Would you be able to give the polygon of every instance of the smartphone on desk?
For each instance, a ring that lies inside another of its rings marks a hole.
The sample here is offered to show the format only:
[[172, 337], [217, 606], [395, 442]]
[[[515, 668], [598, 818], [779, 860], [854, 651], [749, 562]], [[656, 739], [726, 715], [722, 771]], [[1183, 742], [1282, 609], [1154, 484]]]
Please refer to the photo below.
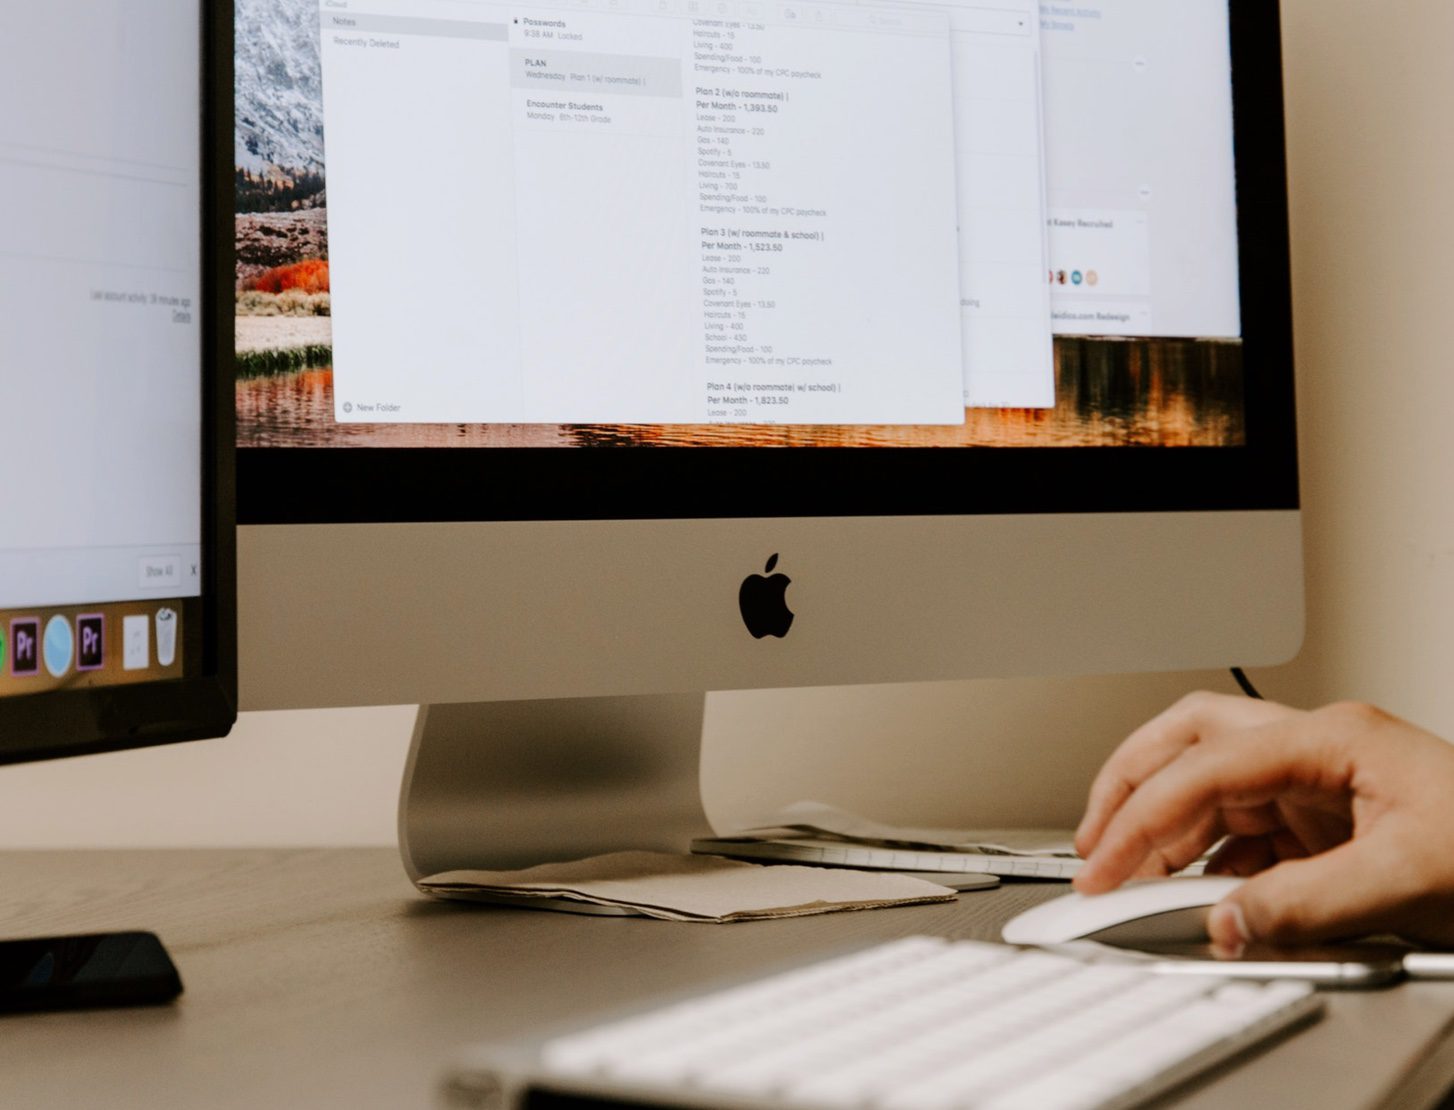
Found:
[[181, 977], [157, 936], [142, 931], [0, 941], [0, 1014], [73, 1009], [156, 1005], [174, 1000], [182, 991]]

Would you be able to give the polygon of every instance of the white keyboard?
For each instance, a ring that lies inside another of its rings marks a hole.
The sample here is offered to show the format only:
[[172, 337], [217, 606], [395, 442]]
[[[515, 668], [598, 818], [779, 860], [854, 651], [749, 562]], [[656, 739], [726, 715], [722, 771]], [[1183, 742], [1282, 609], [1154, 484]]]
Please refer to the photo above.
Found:
[[483, 1050], [457, 1072], [451, 1085], [459, 1096], [486, 1087], [503, 1107], [622, 1105], [734, 1108], [868, 1108], [875, 1110], [947, 1110], [960, 1107], [1041, 1110], [1134, 1106], [1320, 1012], [1322, 1003], [1308, 985], [1290, 982], [1255, 984], [1198, 976], [1161, 976], [1134, 965], [1086, 962], [1055, 954], [987, 944], [916, 938], [880, 946], [546, 1041], [530, 1054], [494, 1061]]

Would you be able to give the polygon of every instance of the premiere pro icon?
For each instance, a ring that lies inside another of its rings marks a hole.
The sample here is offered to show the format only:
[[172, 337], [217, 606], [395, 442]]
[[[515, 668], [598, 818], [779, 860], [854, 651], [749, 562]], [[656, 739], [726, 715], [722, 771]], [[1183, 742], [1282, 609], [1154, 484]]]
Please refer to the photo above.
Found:
[[28, 676], [38, 674], [40, 665], [39, 643], [40, 639], [40, 622], [38, 618], [23, 618], [12, 621], [10, 627], [11, 651], [11, 673], [17, 676]]

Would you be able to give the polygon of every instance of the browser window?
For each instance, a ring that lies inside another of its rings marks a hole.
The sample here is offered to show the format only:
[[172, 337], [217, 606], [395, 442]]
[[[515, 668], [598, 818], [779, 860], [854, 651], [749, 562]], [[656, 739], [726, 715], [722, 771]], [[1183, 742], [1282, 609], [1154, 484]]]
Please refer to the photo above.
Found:
[[1046, 70], [1049, 219], [1054, 325], [1058, 334], [1234, 338], [1241, 336], [1233, 131], [1229, 16], [1222, 3], [1167, 4], [1162, 0], [1107, 0], [1089, 3], [1042, 5]]
[[[745, 0], [609, 0], [431, 5], [383, 0], [323, 0], [321, 28], [337, 366], [335, 418], [345, 422], [963, 423], [965, 400], [1053, 405], [1043, 222], [1036, 23], [1030, 13], [947, 4], [917, 7]], [[429, 204], [398, 203], [414, 175], [426, 175]]]

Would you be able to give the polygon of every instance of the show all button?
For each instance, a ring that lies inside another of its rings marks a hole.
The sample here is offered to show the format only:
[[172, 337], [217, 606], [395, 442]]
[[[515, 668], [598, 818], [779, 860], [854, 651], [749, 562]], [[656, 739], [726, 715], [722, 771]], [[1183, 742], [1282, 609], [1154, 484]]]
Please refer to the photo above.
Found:
[[181, 555], [154, 555], [141, 557], [138, 566], [138, 583], [141, 588], [149, 590], [161, 590], [178, 587], [183, 581], [183, 561]]

